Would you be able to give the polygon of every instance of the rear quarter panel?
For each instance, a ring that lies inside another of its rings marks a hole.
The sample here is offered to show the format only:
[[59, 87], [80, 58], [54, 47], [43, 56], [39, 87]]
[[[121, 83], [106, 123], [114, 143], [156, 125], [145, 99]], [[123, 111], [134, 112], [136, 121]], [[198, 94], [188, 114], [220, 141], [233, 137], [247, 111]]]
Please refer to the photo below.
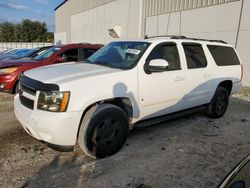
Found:
[[[223, 66], [218, 66], [215, 61], [212, 55], [207, 47], [205, 45], [204, 49], [207, 55], [208, 64], [209, 63], [211, 64], [209, 72], [211, 73], [211, 81], [210, 79], [211, 85], [210, 83], [211, 89], [211, 93], [210, 100], [211, 100], [214, 94], [216, 89], [220, 83], [227, 80], [231, 80], [233, 84], [231, 95], [238, 91], [239, 90], [241, 86], [241, 82], [242, 70], [241, 65]], [[223, 45], [219, 44], [222, 46], [232, 47], [235, 50], [240, 62], [241, 62], [240, 58], [237, 52], [234, 47], [224, 44]], [[211, 43], [211, 45], [217, 45], [212, 43]]]

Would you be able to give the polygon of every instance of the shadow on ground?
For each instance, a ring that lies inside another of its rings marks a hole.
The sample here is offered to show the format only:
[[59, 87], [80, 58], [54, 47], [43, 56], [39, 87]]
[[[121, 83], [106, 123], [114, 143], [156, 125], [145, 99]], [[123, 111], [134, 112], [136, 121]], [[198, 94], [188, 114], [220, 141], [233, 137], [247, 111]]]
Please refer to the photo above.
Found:
[[[234, 166], [250, 152], [250, 102], [236, 98], [232, 98], [228, 111], [224, 117], [216, 120], [210, 119], [202, 114], [191, 115], [154, 126], [146, 128], [137, 129], [131, 132], [126, 144], [119, 153], [106, 159], [98, 160], [94, 160], [84, 155], [77, 146], [75, 152], [67, 153], [58, 153], [45, 147], [43, 151], [47, 162], [35, 171], [33, 175], [29, 175], [20, 182], [23, 187], [101, 187], [133, 187], [137, 188], [148, 187], [216, 187], [220, 182]], [[15, 144], [19, 142], [18, 134], [14, 136], [12, 143]], [[31, 140], [30, 137], [24, 136], [23, 140]], [[26, 159], [18, 159], [25, 163]], [[39, 159], [35, 158], [35, 162], [39, 163]], [[2, 154], [4, 159], [9, 157]], [[5, 137], [1, 142], [9, 138]], [[40, 161], [43, 161], [42, 155]], [[1, 152], [5, 152], [6, 148]]]

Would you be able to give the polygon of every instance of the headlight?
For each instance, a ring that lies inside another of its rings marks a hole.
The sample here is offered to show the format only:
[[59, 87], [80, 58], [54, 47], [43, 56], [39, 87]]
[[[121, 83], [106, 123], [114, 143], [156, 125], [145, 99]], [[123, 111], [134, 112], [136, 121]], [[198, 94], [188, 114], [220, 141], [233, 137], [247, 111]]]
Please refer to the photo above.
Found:
[[10, 67], [12, 68], [8, 68], [0, 69], [0, 75], [9, 74], [14, 72], [18, 69], [15, 67]]
[[45, 92], [41, 91], [39, 96], [37, 108], [42, 110], [56, 112], [64, 112], [68, 109], [67, 108], [69, 101], [70, 96], [70, 92]]

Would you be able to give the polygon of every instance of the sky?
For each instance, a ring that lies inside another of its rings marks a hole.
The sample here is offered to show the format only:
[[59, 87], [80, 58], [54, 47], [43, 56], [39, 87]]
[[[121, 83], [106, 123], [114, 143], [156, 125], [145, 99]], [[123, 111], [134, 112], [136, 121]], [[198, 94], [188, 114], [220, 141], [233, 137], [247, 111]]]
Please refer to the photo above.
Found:
[[0, 23], [6, 21], [8, 21], [14, 23], [18, 23], [20, 22], [24, 19], [29, 19], [33, 21], [38, 21], [45, 22], [47, 25], [48, 29], [50, 32], [54, 32], [55, 26], [54, 9], [65, 0], [0, 0]]

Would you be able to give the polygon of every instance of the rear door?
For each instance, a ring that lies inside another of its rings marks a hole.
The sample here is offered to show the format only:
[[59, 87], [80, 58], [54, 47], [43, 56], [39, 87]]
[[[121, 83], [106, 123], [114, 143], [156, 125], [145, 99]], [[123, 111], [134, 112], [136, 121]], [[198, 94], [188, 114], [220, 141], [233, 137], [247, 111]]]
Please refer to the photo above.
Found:
[[186, 43], [182, 43], [183, 50], [184, 54], [184, 56], [186, 59], [187, 72], [186, 76], [187, 82], [187, 92], [185, 96], [184, 109], [186, 109], [198, 106], [204, 104], [208, 103], [210, 99], [210, 85], [211, 73], [209, 65], [207, 62], [207, 59], [205, 55], [204, 49], [202, 45], [198, 43], [184, 42]]

